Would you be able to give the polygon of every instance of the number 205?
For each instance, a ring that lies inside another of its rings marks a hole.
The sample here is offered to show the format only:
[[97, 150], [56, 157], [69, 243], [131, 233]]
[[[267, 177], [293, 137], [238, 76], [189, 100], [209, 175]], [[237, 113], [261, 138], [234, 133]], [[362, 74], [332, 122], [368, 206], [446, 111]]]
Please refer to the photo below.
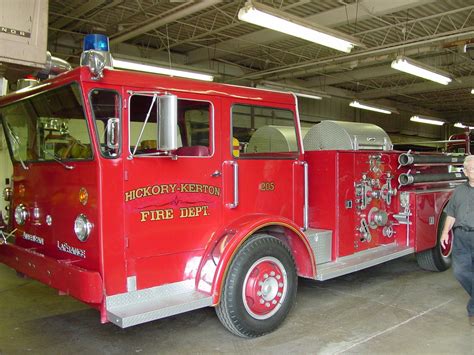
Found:
[[259, 186], [259, 190], [264, 191], [271, 191], [275, 190], [275, 186], [274, 182], [261, 182]]

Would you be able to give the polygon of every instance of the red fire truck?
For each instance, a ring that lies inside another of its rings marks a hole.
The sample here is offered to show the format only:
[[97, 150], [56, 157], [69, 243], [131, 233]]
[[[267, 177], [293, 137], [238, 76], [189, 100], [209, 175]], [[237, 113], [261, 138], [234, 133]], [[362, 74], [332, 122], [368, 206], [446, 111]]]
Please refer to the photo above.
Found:
[[447, 143], [447, 152], [454, 153], [469, 154], [473, 151], [474, 147], [474, 143], [473, 134], [469, 130], [465, 132], [460, 134], [451, 135]]
[[460, 173], [448, 173], [448, 165], [462, 164], [462, 158], [438, 154], [416, 154], [391, 150], [390, 139], [382, 129], [370, 124], [324, 121], [312, 127], [300, 127], [296, 95], [112, 69], [93, 61], [33, 87], [0, 98], [0, 114], [14, 167], [12, 192], [5, 195], [12, 205], [8, 231], [1, 232], [0, 261], [27, 276], [55, 288], [99, 310], [102, 320], [126, 327], [212, 305], [225, 327], [238, 336], [256, 337], [274, 330], [283, 322], [295, 300], [298, 277], [323, 281], [415, 253], [422, 268], [441, 271], [450, 267], [450, 247], [442, 248], [438, 242], [445, 206], [456, 183], [465, 177]]

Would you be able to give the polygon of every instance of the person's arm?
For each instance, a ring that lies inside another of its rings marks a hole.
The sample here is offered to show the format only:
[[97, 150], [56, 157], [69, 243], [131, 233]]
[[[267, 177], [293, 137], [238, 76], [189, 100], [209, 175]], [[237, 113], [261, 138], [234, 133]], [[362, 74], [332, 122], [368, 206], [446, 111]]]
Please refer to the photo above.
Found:
[[448, 215], [446, 218], [442, 232], [441, 238], [440, 241], [442, 246], [445, 248], [449, 238], [449, 232], [452, 228], [454, 224], [456, 219], [455, 218]]

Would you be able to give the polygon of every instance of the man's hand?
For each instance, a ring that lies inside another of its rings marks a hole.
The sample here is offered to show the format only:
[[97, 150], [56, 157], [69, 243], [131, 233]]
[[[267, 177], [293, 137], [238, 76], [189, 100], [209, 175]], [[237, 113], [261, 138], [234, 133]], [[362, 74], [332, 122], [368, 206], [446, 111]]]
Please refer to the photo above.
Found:
[[441, 238], [440, 240], [441, 246], [446, 248], [448, 244], [449, 238], [449, 233], [452, 228], [454, 224], [456, 219], [454, 217], [447, 215], [446, 218], [443, 228]]
[[447, 247], [449, 239], [450, 235], [449, 237], [449, 232], [444, 233], [443, 231], [443, 235], [442, 233], [440, 241], [441, 242], [441, 246], [445, 248]]

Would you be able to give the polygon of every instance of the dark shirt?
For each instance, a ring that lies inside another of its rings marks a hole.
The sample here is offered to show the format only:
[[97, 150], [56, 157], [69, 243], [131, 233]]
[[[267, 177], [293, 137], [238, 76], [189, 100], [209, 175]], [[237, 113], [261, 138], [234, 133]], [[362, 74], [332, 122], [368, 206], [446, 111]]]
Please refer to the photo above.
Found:
[[456, 187], [451, 198], [448, 203], [445, 212], [446, 210], [447, 215], [456, 218], [455, 222], [454, 227], [462, 227], [474, 229], [474, 187], [471, 187], [468, 182], [466, 182]]

